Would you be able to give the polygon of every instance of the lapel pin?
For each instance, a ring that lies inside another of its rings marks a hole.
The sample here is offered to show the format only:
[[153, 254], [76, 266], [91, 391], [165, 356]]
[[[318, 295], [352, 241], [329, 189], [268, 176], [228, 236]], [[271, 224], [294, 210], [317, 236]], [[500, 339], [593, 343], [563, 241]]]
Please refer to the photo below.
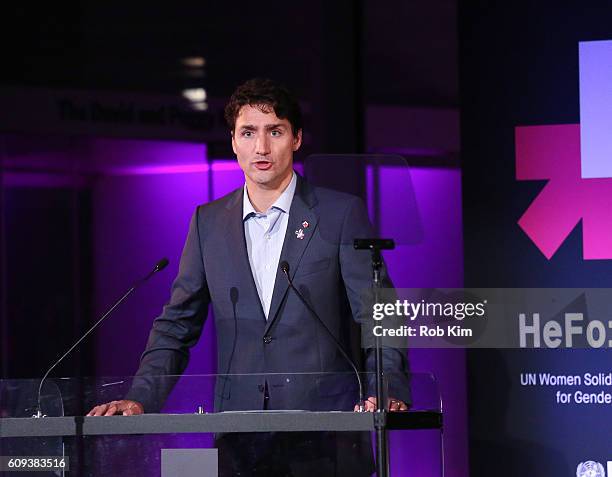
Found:
[[309, 223], [307, 221], [303, 221], [302, 224], [302, 226], [304, 229], [309, 227]]
[[304, 233], [302, 229], [300, 229], [295, 231], [296, 237], [301, 240], [305, 239], [304, 238]]

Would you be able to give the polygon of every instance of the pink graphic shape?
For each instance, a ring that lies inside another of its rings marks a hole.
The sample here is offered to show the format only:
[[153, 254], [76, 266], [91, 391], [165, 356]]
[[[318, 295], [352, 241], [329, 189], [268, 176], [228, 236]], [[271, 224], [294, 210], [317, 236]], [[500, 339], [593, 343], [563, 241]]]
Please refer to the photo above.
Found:
[[519, 220], [518, 224], [548, 260], [553, 256], [575, 227], [582, 219], [583, 245], [583, 256], [584, 260], [612, 259], [612, 179], [581, 179], [580, 144], [580, 125], [576, 124], [561, 125], [517, 127], [515, 131], [516, 161], [516, 180], [547, 180], [547, 184]]

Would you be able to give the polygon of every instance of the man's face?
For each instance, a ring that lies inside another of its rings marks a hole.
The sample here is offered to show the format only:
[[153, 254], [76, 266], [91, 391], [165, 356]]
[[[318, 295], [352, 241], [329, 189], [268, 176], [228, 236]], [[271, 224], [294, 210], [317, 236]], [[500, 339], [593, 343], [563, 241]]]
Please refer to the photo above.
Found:
[[279, 119], [271, 107], [264, 107], [264, 112], [257, 107], [246, 105], [240, 109], [232, 136], [232, 148], [245, 175], [247, 186], [254, 185], [268, 189], [277, 189], [288, 184], [293, 171], [293, 152], [298, 150], [301, 144], [302, 132], [298, 131], [297, 137], [293, 135], [290, 122], [286, 119]]

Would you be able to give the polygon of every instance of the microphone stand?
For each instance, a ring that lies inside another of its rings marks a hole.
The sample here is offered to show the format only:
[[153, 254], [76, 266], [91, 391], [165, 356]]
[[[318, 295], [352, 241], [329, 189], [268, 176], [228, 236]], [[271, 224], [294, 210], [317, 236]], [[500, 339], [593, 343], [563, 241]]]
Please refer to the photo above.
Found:
[[[374, 418], [374, 423], [376, 438], [376, 471], [378, 477], [389, 477], [389, 472], [388, 437], [386, 426], [386, 408], [384, 400], [385, 399], [383, 387], [384, 373], [382, 346], [381, 337], [375, 336], [375, 371], [376, 394], [377, 403]], [[393, 249], [395, 246], [393, 239], [355, 239], [354, 244], [354, 248], [358, 250], [370, 250], [372, 262], [372, 286], [374, 303], [378, 303], [380, 298], [382, 261], [381, 250], [386, 249]]]
[[39, 385], [37, 397], [37, 412], [31, 417], [38, 418], [46, 417], [46, 415], [42, 413], [41, 406], [41, 395], [44, 382], [52, 370], [67, 356], [102, 322], [124, 301], [141, 285], [144, 283], [156, 273], [165, 268], [169, 264], [168, 259], [164, 258], [157, 263], [152, 271], [143, 278], [134, 284], [120, 299], [116, 301], [108, 311], [90, 328], [50, 367], [44, 375]]
[[364, 389], [362, 380], [358, 370], [354, 363], [342, 345], [327, 326], [325, 324], [313, 308], [294, 285], [291, 277], [289, 273], [289, 265], [287, 261], [283, 261], [280, 265], [281, 270], [287, 279], [289, 286], [311, 314], [326, 332], [342, 355], [351, 367], [357, 379], [359, 390], [358, 412], [365, 412], [364, 397]]

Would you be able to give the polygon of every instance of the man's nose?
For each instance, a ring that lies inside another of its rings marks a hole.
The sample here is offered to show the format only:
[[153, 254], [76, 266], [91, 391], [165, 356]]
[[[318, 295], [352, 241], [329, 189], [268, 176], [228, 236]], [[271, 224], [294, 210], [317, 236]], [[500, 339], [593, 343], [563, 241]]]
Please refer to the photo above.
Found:
[[268, 134], [260, 134], [262, 135], [258, 135], [256, 142], [256, 154], [264, 156], [270, 154], [270, 148], [269, 139], [267, 135]]

